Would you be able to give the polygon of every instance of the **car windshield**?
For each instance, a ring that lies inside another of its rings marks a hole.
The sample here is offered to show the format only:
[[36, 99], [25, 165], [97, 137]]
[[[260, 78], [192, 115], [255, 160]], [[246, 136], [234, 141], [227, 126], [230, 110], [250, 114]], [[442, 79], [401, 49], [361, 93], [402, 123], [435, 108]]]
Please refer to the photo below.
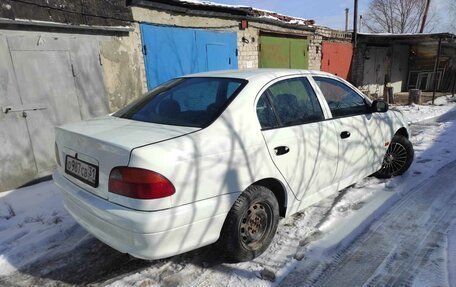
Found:
[[139, 121], [170, 125], [198, 127], [202, 128], [213, 122], [225, 109], [246, 84], [246, 80], [226, 78], [202, 77], [197, 77], [193, 78], [182, 78], [176, 79], [161, 85], [149, 92], [143, 97], [115, 113], [114, 116]]

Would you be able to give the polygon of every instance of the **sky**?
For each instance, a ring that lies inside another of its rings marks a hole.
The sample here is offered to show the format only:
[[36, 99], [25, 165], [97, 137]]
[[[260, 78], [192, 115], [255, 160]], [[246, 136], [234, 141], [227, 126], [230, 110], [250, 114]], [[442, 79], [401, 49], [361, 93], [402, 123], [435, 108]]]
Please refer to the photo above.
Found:
[[[349, 8], [350, 18], [350, 28], [352, 27], [353, 17], [353, 0], [288, 0], [284, 1], [274, 0], [210, 0], [213, 2], [235, 5], [241, 5], [252, 6], [257, 8], [269, 10], [292, 16], [315, 20], [317, 24], [330, 27], [336, 29], [344, 29], [345, 25], [345, 8]], [[438, 32], [444, 32], [447, 20], [449, 16], [444, 7], [446, 1], [456, 1], [456, 0], [431, 0], [431, 9], [436, 10], [437, 18], [442, 24], [437, 26]], [[367, 10], [370, 0], [358, 0], [359, 15]]]
[[[317, 24], [339, 29], [344, 29], [345, 25], [345, 8], [350, 8], [350, 23], [352, 23], [353, 13], [353, 0], [302, 0], [289, 0], [285, 1], [271, 0], [212, 0], [215, 2], [227, 4], [252, 6], [257, 8], [269, 10], [292, 16], [315, 20]], [[359, 10], [363, 10], [367, 8], [369, 0], [359, 0]]]

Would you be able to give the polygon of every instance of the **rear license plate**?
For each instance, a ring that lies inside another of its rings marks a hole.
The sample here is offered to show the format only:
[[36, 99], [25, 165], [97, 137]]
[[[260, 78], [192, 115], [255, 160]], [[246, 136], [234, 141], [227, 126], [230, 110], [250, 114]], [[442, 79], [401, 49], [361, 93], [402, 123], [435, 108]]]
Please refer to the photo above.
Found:
[[93, 187], [98, 187], [98, 167], [92, 164], [88, 163], [67, 155], [65, 165], [65, 172], [87, 184]]

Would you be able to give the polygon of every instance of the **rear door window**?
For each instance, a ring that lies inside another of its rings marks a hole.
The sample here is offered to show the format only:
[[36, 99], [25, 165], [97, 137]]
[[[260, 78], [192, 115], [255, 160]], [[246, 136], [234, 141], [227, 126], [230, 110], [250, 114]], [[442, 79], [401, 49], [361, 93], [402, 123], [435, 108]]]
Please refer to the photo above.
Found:
[[171, 81], [160, 86], [150, 92], [143, 98], [114, 114], [114, 116], [140, 121], [154, 123], [172, 125], [198, 127], [205, 127], [217, 118], [242, 89], [246, 85], [247, 81], [239, 79], [217, 78], [211, 78], [183, 78]]
[[267, 95], [263, 94], [258, 101], [256, 110], [257, 112], [257, 116], [259, 120], [260, 124], [263, 129], [267, 129], [277, 127], [278, 123], [276, 117], [274, 113]]
[[316, 95], [307, 79], [303, 78], [294, 78], [281, 81], [270, 86], [262, 95], [257, 105], [257, 115], [263, 128], [271, 128], [277, 126], [288, 126], [313, 122], [323, 120], [324, 116], [320, 105]]

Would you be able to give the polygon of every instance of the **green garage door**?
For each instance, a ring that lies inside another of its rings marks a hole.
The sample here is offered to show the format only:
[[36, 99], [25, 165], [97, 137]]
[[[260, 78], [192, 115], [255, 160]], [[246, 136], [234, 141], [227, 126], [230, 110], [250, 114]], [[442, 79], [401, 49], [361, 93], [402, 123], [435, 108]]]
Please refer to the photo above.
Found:
[[262, 35], [261, 37], [260, 66], [262, 68], [285, 68], [308, 69], [308, 40], [303, 38], [292, 38]]

